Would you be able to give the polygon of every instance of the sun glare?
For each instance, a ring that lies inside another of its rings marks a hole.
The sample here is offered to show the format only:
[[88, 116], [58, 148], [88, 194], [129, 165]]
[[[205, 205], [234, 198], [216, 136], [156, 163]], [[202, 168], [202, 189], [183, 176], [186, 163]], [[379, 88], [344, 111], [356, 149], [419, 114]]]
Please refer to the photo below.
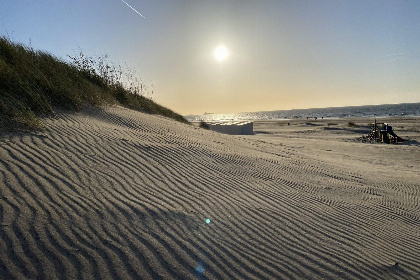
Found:
[[213, 53], [215, 57], [218, 61], [222, 61], [226, 59], [228, 55], [228, 51], [227, 51], [226, 47], [222, 46], [218, 46], [214, 51], [214, 53]]

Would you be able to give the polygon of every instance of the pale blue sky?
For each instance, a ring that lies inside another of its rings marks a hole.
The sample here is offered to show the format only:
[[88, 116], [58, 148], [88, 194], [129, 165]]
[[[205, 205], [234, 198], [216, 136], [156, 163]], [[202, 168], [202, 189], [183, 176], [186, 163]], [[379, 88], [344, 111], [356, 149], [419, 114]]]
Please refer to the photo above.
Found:
[[[36, 0], [0, 1], [0, 34], [5, 35], [16, 41], [44, 50], [64, 59], [80, 47], [89, 55], [108, 53], [113, 61], [133, 67], [145, 82], [154, 85], [154, 100], [182, 114], [220, 113], [318, 107], [414, 102], [420, 102], [420, 1], [337, 1], [258, 1], [244, 0], [240, 1], [124, 0], [146, 18], [139, 15], [121, 0], [74, 0], [70, 1]], [[213, 56], [214, 49], [221, 44], [225, 45], [230, 55], [225, 61], [219, 62]]]

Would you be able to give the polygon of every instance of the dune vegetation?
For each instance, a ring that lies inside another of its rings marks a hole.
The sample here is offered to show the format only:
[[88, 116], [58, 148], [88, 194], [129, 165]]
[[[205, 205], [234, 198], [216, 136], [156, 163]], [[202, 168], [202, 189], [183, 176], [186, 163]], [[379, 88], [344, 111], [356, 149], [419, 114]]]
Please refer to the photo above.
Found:
[[39, 117], [46, 117], [54, 114], [54, 108], [61, 108], [71, 110], [78, 110], [87, 105], [99, 106], [109, 104], [117, 104], [132, 109], [152, 114], [159, 114], [183, 122], [187, 122], [182, 116], [158, 104], [149, 98], [145, 97], [145, 84], [138, 81], [132, 72], [124, 73], [121, 67], [113, 63], [109, 63], [106, 55], [95, 59], [84, 55], [82, 51], [70, 58], [69, 62], [60, 59], [49, 53], [35, 50], [31, 47], [16, 43], [5, 37], [0, 37], [0, 126], [7, 127], [22, 127], [34, 129], [43, 128]]

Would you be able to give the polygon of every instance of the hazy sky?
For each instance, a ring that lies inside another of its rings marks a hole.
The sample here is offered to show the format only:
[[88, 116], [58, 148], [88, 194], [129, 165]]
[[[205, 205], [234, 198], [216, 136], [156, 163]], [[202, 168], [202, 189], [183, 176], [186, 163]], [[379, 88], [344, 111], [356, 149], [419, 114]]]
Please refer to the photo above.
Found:
[[[64, 59], [80, 47], [90, 56], [108, 53], [112, 60], [121, 64], [128, 63], [145, 82], [154, 86], [154, 100], [182, 114], [201, 114], [205, 112], [221, 113], [374, 104], [420, 102], [420, 1], [353, 0], [297, 1], [240, 0], [236, 1], [200, 0], [25, 0], [14, 1], [2, 0], [0, 4], [0, 35], [6, 35], [11, 39], [51, 53]], [[219, 62], [212, 53], [220, 45], [225, 45], [229, 57]]]

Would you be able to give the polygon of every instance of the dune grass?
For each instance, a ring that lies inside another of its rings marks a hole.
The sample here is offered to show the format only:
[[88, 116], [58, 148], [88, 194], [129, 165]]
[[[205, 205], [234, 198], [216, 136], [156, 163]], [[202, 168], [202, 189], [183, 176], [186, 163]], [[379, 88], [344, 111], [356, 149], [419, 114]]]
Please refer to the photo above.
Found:
[[201, 128], [205, 129], [210, 130], [210, 125], [203, 120], [201, 120], [199, 126]]
[[348, 122], [347, 125], [347, 127], [358, 127], [360, 126], [355, 123], [353, 122]]
[[121, 79], [115, 79], [121, 72], [115, 73], [117, 67], [106, 65], [102, 59], [97, 63], [100, 67], [94, 68], [95, 61], [82, 55], [77, 58], [73, 57], [73, 62], [67, 62], [43, 51], [36, 51], [29, 47], [15, 43], [5, 37], [0, 37], [0, 126], [11, 127], [21, 126], [34, 129], [40, 129], [42, 125], [39, 117], [53, 115], [55, 107], [73, 110], [77, 110], [86, 105], [93, 105], [118, 104], [128, 108], [152, 114], [159, 114], [183, 122], [188, 123], [182, 116], [166, 108], [143, 96], [140, 89], [143, 85], [136, 86], [131, 82], [124, 84]]

